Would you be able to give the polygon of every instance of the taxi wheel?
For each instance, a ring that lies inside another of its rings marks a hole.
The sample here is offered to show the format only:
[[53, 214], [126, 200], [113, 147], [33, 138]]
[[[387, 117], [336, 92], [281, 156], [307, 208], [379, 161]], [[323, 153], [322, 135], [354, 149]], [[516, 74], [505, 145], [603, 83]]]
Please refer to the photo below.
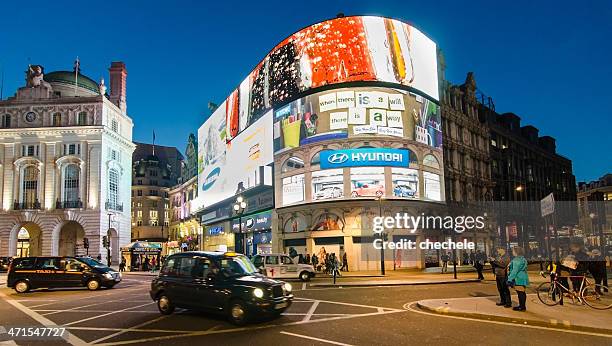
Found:
[[310, 274], [308, 272], [304, 271], [300, 273], [300, 280], [305, 282], [310, 280]]
[[94, 291], [99, 289], [100, 285], [99, 281], [92, 279], [87, 282], [87, 287], [90, 291]]
[[242, 300], [236, 299], [230, 302], [229, 307], [228, 315], [231, 322], [236, 325], [241, 326], [245, 325], [248, 321], [248, 313], [246, 305]]
[[28, 282], [26, 281], [19, 281], [15, 284], [14, 288], [17, 293], [25, 293], [29, 291], [30, 290], [30, 286]]
[[157, 301], [157, 306], [160, 313], [164, 315], [168, 315], [172, 314], [175, 308], [168, 296], [164, 294], [162, 294]]

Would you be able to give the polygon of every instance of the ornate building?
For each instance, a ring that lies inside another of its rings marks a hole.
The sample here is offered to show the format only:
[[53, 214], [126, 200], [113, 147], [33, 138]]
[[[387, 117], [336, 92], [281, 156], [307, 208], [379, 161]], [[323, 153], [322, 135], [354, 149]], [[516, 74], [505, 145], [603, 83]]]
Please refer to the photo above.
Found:
[[202, 243], [204, 240], [201, 226], [195, 212], [200, 207], [197, 203], [198, 190], [197, 185], [197, 140], [194, 134], [190, 134], [185, 152], [186, 159], [181, 162], [181, 177], [178, 185], [172, 187], [169, 191], [169, 199], [171, 204], [170, 227], [169, 241], [166, 245], [166, 253], [173, 253], [181, 250], [181, 247], [187, 249], [202, 249]]
[[[471, 71], [467, 76], [465, 82], [460, 85], [453, 85], [446, 81], [443, 84], [441, 98], [441, 108], [443, 128], [444, 172], [447, 203], [451, 214], [475, 215], [484, 214], [482, 201], [491, 200], [493, 184], [491, 177], [489, 150], [489, 131], [486, 123], [486, 119], [480, 111], [482, 103], [477, 96], [477, 89], [474, 76]], [[465, 233], [461, 236], [476, 242], [479, 249], [489, 251], [491, 244], [491, 232]]]
[[[88, 253], [93, 256], [101, 254], [105, 261], [108, 253], [117, 262], [120, 246], [130, 242], [130, 207], [128, 190], [131, 183], [130, 166], [133, 149], [132, 138], [133, 124], [126, 111], [126, 83], [127, 71], [123, 62], [112, 62], [110, 69], [111, 91], [107, 95], [104, 80], [99, 83], [80, 73], [78, 60], [73, 71], [57, 71], [45, 74], [42, 65], [30, 65], [26, 74], [26, 85], [18, 89], [15, 95], [7, 100], [0, 100], [0, 207], [3, 211], [0, 215], [0, 256], [82, 255]], [[102, 248], [103, 236], [110, 236], [111, 251]], [[88, 243], [90, 248], [84, 249], [84, 243]]]
[[175, 147], [170, 147], [140, 143], [136, 143], [136, 149], [133, 154], [132, 187], [132, 239], [165, 242], [168, 238], [170, 222], [170, 206], [169, 189], [176, 184], [179, 179], [183, 156]]
[[579, 182], [577, 194], [578, 202], [578, 213], [580, 229], [584, 231], [584, 235], [589, 246], [602, 246], [605, 254], [610, 255], [612, 248], [612, 174], [608, 173], [595, 181], [587, 182]]

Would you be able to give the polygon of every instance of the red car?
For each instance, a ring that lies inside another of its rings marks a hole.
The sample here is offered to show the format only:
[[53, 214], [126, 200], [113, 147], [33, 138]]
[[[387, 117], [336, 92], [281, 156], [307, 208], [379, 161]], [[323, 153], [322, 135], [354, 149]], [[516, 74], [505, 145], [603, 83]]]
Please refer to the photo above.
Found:
[[369, 196], [374, 196], [379, 197], [384, 195], [384, 191], [385, 189], [384, 185], [379, 184], [361, 183], [356, 183], [356, 185], [351, 193], [352, 197]]

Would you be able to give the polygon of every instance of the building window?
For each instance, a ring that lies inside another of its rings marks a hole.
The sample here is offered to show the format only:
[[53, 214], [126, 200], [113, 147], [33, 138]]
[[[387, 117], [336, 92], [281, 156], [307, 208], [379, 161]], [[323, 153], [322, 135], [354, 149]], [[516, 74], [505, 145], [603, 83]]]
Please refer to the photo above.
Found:
[[157, 219], [158, 217], [158, 211], [156, 210], [152, 210], [148, 213], [150, 214], [150, 219]]
[[112, 131], [117, 132], [118, 132], [118, 127], [119, 127], [118, 123], [116, 119], [113, 119], [111, 122], [111, 127]]
[[137, 217], [138, 219], [142, 219], [142, 210], [138, 210], [137, 213]]
[[53, 113], [52, 125], [55, 126], [61, 126], [62, 124], [62, 117], [61, 113], [55, 113], [54, 115]]
[[85, 125], [87, 125], [87, 112], [80, 112], [78, 115], [78, 123], [76, 123], [80, 126]]
[[11, 126], [11, 116], [10, 114], [6, 114], [2, 116], [2, 124], [1, 122], [2, 128], [10, 128]]
[[65, 167], [64, 178], [64, 202], [77, 202], [79, 199], [79, 169], [76, 164], [72, 164]]
[[142, 196], [142, 190], [137, 190], [137, 194], [138, 196]]
[[119, 175], [116, 169], [109, 169], [109, 179], [108, 194], [109, 198], [108, 199], [109, 205], [111, 209], [115, 209], [118, 205], [119, 197]]
[[423, 165], [429, 167], [436, 168], [434, 169], [439, 169], [440, 167], [439, 163], [435, 156], [428, 154], [423, 159]]
[[23, 184], [22, 186], [23, 190], [23, 194], [22, 203], [24, 203], [26, 208], [32, 208], [38, 201], [37, 193], [38, 185], [38, 179], [39, 173], [38, 169], [34, 166], [27, 166], [23, 172]]
[[25, 145], [23, 146], [22, 147], [22, 156], [31, 156], [29, 157], [38, 156], [39, 154], [39, 146], [37, 145]]
[[142, 226], [142, 220], [137, 220], [137, 226]]
[[304, 167], [304, 162], [305, 161], [298, 157], [293, 156], [295, 157], [291, 157], [285, 161], [282, 167], [282, 173], [291, 172], [289, 171], [300, 169]]

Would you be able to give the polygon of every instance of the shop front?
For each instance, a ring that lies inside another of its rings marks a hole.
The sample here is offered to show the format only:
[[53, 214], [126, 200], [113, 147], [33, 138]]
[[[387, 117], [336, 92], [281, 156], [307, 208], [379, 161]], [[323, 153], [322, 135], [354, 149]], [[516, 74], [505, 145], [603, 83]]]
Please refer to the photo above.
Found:
[[122, 257], [127, 262], [127, 271], [145, 271], [150, 270], [152, 265], [159, 266], [162, 249], [162, 243], [137, 241], [120, 248]]
[[205, 227], [205, 234], [203, 247], [204, 251], [217, 251], [222, 252], [231, 251], [235, 251], [234, 242], [235, 237], [234, 233], [230, 230], [228, 221], [218, 223], [214, 224]]
[[231, 221], [232, 227], [232, 231], [235, 235], [235, 250], [244, 254], [250, 257], [257, 254], [266, 254], [272, 252], [272, 234], [271, 230], [272, 222], [272, 211], [271, 210], [244, 216], [240, 218], [236, 218]]

